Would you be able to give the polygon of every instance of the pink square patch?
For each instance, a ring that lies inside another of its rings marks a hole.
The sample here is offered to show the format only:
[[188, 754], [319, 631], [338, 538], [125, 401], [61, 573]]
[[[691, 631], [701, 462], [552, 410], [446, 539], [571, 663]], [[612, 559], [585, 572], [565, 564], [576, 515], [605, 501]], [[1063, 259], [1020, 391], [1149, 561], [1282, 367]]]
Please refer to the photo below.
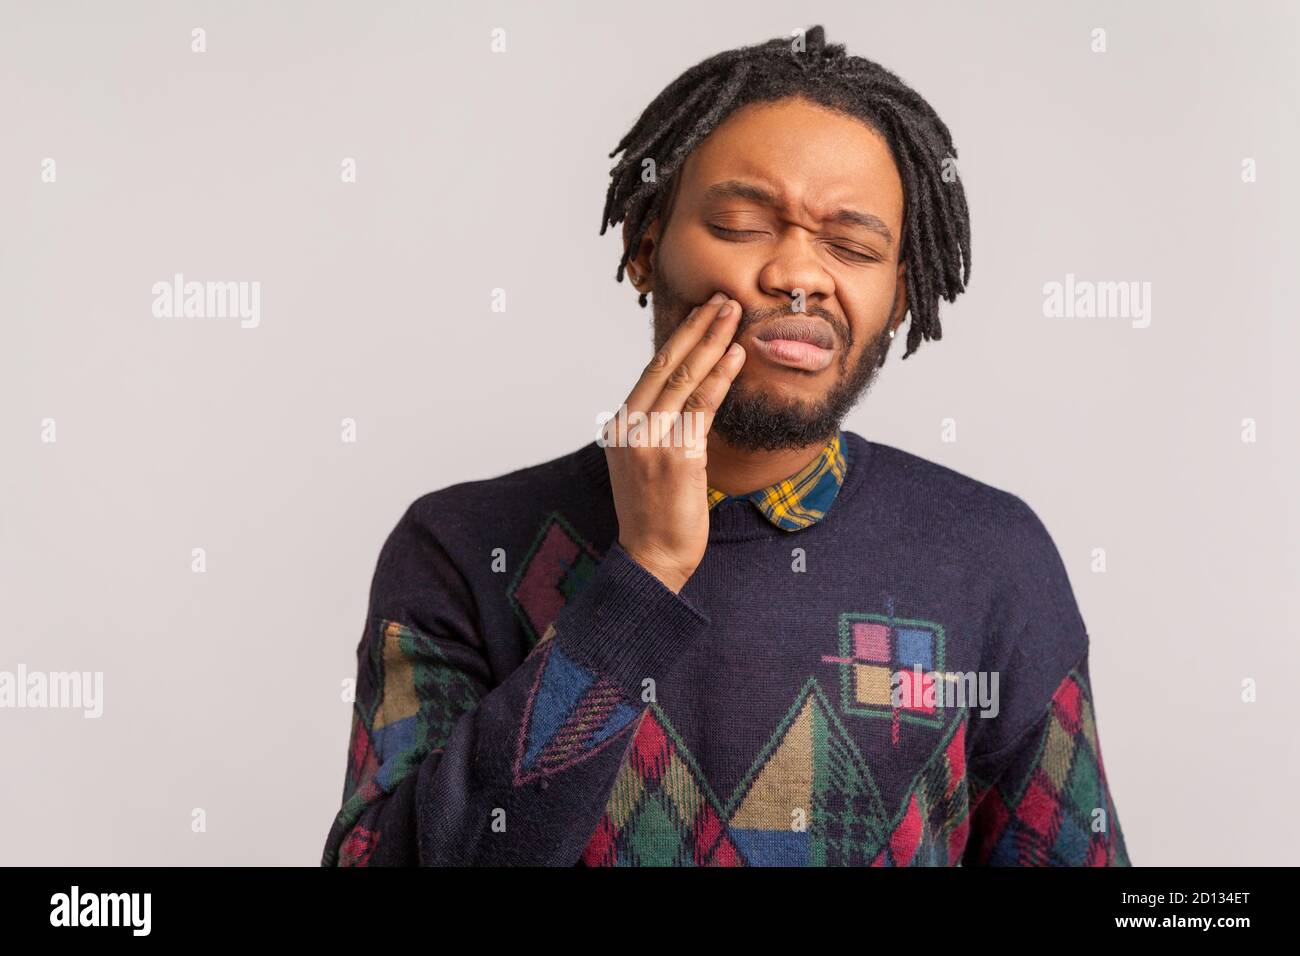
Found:
[[885, 662], [889, 660], [889, 629], [885, 625], [869, 622], [855, 622], [853, 626], [854, 653], [855, 659]]

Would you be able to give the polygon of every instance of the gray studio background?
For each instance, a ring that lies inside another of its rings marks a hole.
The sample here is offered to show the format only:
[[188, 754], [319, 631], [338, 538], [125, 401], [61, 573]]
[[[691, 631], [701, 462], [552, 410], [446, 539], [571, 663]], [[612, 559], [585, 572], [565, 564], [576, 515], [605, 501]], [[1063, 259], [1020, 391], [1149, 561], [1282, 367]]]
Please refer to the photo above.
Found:
[[[2, 3], [0, 29], [0, 669], [103, 671], [103, 713], [0, 709], [2, 864], [316, 864], [341, 795], [351, 706], [343, 701], [379, 546], [406, 506], [422, 492], [550, 459], [593, 438], [595, 414], [617, 406], [649, 355], [649, 315], [614, 278], [619, 238], [597, 235], [613, 146], [653, 96], [684, 69], [716, 51], [822, 22], [830, 40], [891, 67], [928, 98], [952, 128], [971, 207], [974, 249], [970, 291], [945, 313], [944, 336], [902, 363], [895, 353], [847, 426], [1020, 495], [1042, 516], [1063, 555], [1090, 634], [1103, 755], [1132, 857], [1139, 864], [1277, 864], [1295, 862], [1297, 624], [1297, 384], [1297, 9], [1285, 3], [661, 3], [654, 4]], [[154, 318], [152, 284], [180, 272], [190, 279], [260, 281], [260, 322]], [[1151, 321], [1044, 318], [1043, 285], [1066, 278], [1151, 282]], [[507, 53], [490, 52], [492, 29], [505, 29]], [[192, 29], [205, 29], [207, 53], [191, 53]], [[1241, 702], [1243, 679], [1258, 681], [1257, 702]], [[490, 310], [492, 289], [506, 289], [507, 312]], [[1093, 29], [1106, 30], [1106, 53], [1091, 52]], [[192, 549], [206, 550], [206, 573], [192, 572]], [[342, 419], [356, 420], [356, 442], [341, 441]], [[1107, 572], [1092, 571], [1093, 548], [1105, 548]], [[957, 420], [957, 442], [941, 440], [945, 418]], [[1244, 418], [1255, 419], [1258, 441], [1242, 442]], [[340, 181], [347, 157], [356, 159], [356, 183]], [[1242, 182], [1244, 159], [1256, 160], [1257, 181]]]

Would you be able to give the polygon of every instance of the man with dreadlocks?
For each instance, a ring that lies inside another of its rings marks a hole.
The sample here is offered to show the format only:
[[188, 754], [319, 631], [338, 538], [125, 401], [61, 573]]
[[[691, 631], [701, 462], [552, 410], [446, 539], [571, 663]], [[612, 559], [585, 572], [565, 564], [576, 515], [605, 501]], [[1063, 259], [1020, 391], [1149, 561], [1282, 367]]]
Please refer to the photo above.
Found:
[[653, 306], [654, 356], [597, 440], [554, 461], [424, 495], [407, 510], [381, 551], [362, 639], [344, 801], [327, 839], [323, 864], [738, 865], [1129, 865], [1127, 850], [1104, 771], [1088, 668], [1089, 639], [1057, 548], [1036, 514], [1021, 498], [841, 427], [843, 417], [868, 387], [908, 315], [906, 359], [925, 340], [940, 339], [938, 300], [954, 301], [970, 277], [970, 224], [950, 133], [929, 105], [895, 75], [813, 30], [719, 54], [686, 71], [652, 102], [618, 146], [602, 226], [625, 224], [619, 270]]

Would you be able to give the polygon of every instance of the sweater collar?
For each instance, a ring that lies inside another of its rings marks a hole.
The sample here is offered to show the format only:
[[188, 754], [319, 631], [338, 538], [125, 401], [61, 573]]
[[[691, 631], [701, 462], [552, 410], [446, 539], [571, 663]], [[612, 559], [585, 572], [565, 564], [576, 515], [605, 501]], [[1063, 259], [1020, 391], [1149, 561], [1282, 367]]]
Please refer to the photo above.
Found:
[[814, 460], [798, 472], [768, 487], [742, 495], [728, 495], [710, 486], [708, 490], [708, 502], [710, 510], [725, 501], [750, 500], [775, 527], [791, 532], [814, 525], [824, 517], [842, 486], [847, 469], [843, 448], [843, 433], [840, 429]]

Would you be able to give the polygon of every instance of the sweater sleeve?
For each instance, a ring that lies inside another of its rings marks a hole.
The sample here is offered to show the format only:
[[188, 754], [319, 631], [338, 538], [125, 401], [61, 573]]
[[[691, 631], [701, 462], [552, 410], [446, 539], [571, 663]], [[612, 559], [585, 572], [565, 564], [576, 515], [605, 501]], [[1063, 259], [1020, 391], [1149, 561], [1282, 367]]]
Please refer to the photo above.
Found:
[[1042, 718], [1016, 740], [995, 753], [982, 755], [967, 768], [970, 784], [970, 832], [962, 865], [1019, 866], [1130, 866], [1129, 856], [1104, 769], [1086, 655], [1059, 682]]
[[1129, 866], [1124, 839], [1104, 771], [1089, 673], [1089, 637], [1059, 552], [1037, 515], [1018, 498], [1009, 525], [1010, 541], [1007, 589], [986, 648], [985, 665], [999, 677], [998, 709], [987, 718], [973, 715], [967, 768], [970, 800], [970, 827], [963, 865], [1052, 866]]
[[641, 698], [643, 680], [661, 678], [689, 644], [707, 630], [708, 618], [613, 544], [590, 579], [568, 602], [518, 667], [494, 680], [484, 649], [489, 636], [479, 633], [477, 610], [464, 579], [424, 521], [412, 521], [410, 511], [386, 542], [375, 574], [367, 623], [358, 650], [358, 672], [342, 805], [328, 834], [322, 865], [574, 865], [597, 826], [634, 727], [646, 707]]

